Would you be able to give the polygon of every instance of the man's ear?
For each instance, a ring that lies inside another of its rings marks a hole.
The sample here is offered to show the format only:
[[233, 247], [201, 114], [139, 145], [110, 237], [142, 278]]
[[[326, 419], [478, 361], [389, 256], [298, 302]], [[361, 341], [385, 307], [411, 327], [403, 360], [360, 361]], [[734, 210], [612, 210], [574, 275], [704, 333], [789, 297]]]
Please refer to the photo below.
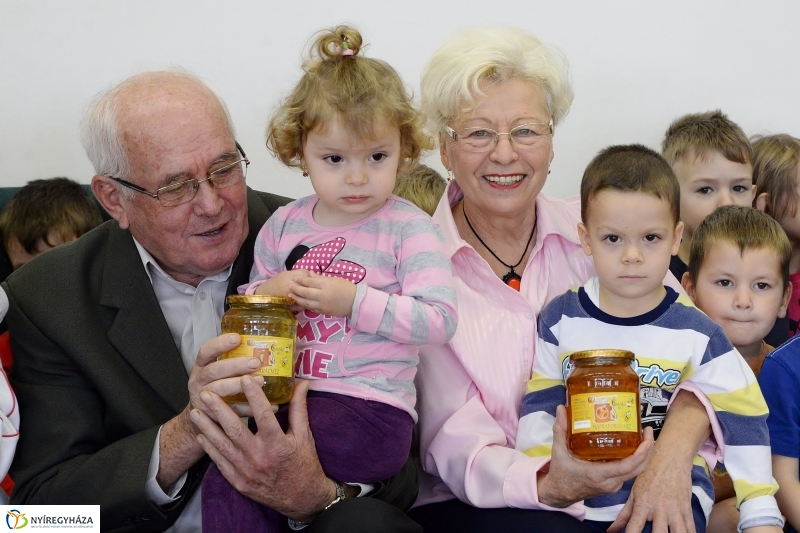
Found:
[[592, 255], [591, 245], [589, 237], [588, 231], [583, 222], [579, 222], [577, 227], [579, 239], [584, 253], [588, 256]]
[[110, 180], [107, 176], [95, 175], [92, 179], [91, 188], [94, 195], [109, 215], [117, 221], [122, 229], [127, 229], [128, 222], [124, 207], [121, 204], [121, 194], [117, 185]]
[[759, 211], [766, 212], [766, 207], [769, 201], [769, 193], [764, 192], [757, 195], [754, 205]]
[[688, 272], [685, 272], [682, 277], [681, 284], [683, 288], [691, 300], [695, 303], [695, 286]]

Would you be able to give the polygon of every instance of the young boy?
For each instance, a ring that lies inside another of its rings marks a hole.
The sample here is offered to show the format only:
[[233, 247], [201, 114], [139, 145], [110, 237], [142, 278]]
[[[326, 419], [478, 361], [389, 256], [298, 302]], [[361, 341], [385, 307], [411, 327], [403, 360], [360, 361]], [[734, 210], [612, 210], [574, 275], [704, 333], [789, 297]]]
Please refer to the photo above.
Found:
[[[680, 246], [683, 225], [679, 220], [679, 187], [670, 166], [656, 153], [640, 145], [610, 147], [602, 151], [588, 166], [581, 182], [582, 220], [577, 229], [585, 253], [593, 258], [598, 277], [554, 299], [539, 316], [536, 356], [531, 380], [522, 407], [516, 447], [533, 456], [549, 455], [556, 407], [566, 403], [564, 382], [571, 368], [567, 360], [570, 353], [581, 350], [607, 348], [630, 350], [636, 355], [635, 370], [639, 376], [643, 426], [653, 427], [655, 435], [664, 423], [665, 406], [681, 381], [704, 392], [715, 409], [724, 437], [724, 456], [731, 476], [738, 484], [742, 513], [740, 527], [771, 526], [763, 529], [779, 533], [783, 522], [773, 495], [778, 488], [771, 475], [765, 417], [767, 410], [752, 373], [716, 324], [694, 307], [688, 299], [662, 284], [671, 258]], [[603, 532], [614, 520], [630, 494], [633, 480], [627, 481], [619, 492], [585, 500], [587, 526]], [[713, 502], [713, 493], [705, 465], [696, 460], [692, 473], [693, 490], [692, 505], [696, 530], [703, 531]]]
[[795, 335], [791, 340], [777, 348], [766, 357], [758, 377], [759, 382], [770, 410], [767, 422], [772, 449], [772, 465], [774, 475], [781, 487], [776, 496], [778, 503], [788, 522], [787, 533], [795, 533], [800, 530], [800, 391], [800, 335]]
[[677, 119], [669, 126], [662, 144], [662, 154], [674, 171], [680, 187], [680, 218], [684, 224], [684, 234], [678, 253], [671, 259], [670, 270], [680, 282], [687, 268], [693, 236], [701, 221], [719, 206], [732, 204], [751, 207], [756, 189], [753, 184], [752, 153], [749, 140], [740, 127], [719, 110], [710, 112], [686, 115]]
[[[792, 251], [788, 238], [779, 224], [768, 215], [750, 207], [728, 205], [721, 207], [708, 216], [698, 227], [692, 242], [688, 272], [683, 276], [683, 286], [694, 303], [724, 330], [725, 334], [753, 371], [758, 376], [765, 358], [774, 349], [763, 340], [777, 317], [785, 317], [792, 288], [789, 282], [789, 267]], [[713, 476], [716, 502], [709, 520], [708, 532], [734, 532], [739, 521], [734, 488], [729, 476], [723, 474]]]
[[0, 237], [11, 266], [15, 270], [37, 255], [58, 245], [75, 239], [102, 223], [102, 218], [99, 208], [90, 195], [76, 182], [64, 177], [32, 180], [17, 192], [0, 214]]

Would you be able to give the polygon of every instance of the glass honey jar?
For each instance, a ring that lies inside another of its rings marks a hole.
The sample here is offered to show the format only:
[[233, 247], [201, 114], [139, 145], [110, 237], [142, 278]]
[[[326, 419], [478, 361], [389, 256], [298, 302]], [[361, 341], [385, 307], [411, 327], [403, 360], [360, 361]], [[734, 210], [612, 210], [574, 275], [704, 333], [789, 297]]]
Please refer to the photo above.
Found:
[[568, 447], [576, 457], [586, 460], [611, 460], [624, 458], [634, 453], [641, 442], [641, 428], [639, 379], [631, 365], [635, 357], [632, 352], [623, 350], [599, 349], [576, 352], [570, 355], [570, 361], [574, 367], [566, 381], [567, 405], [567, 417], [569, 430]]
[[[294, 388], [294, 364], [297, 321], [289, 308], [294, 302], [292, 298], [263, 295], [232, 295], [227, 297], [229, 308], [222, 318], [221, 323], [222, 333], [238, 333], [242, 338], [239, 346], [221, 355], [220, 359], [235, 357], [257, 357], [262, 361], [262, 367], [254, 373], [264, 378], [263, 390], [271, 404], [283, 404], [291, 399]], [[228, 403], [247, 402], [245, 395], [242, 393], [224, 398]]]

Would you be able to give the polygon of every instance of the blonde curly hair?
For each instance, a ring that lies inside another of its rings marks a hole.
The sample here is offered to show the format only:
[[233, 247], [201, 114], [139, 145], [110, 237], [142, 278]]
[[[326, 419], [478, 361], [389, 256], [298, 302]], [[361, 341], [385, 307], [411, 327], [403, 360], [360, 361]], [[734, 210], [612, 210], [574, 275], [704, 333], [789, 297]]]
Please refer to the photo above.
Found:
[[[397, 72], [387, 62], [362, 56], [363, 44], [362, 36], [355, 28], [342, 25], [318, 33], [303, 64], [304, 73], [297, 85], [281, 103], [267, 126], [267, 148], [287, 166], [300, 168], [303, 155], [303, 146], [309, 132], [319, 129], [325, 132], [326, 125], [336, 121], [346, 130], [359, 138], [374, 139], [376, 126], [381, 120], [400, 129], [401, 163], [398, 171], [414, 167], [423, 151], [432, 148], [432, 139], [424, 132], [422, 115], [413, 105], [409, 93]], [[352, 55], [342, 54], [345, 50], [351, 51]]]

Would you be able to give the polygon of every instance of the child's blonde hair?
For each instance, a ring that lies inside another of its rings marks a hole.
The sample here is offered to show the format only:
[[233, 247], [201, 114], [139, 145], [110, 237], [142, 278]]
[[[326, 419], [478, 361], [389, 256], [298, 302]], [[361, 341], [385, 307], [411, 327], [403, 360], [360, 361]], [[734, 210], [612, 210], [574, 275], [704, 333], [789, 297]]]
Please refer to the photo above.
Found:
[[375, 126], [380, 121], [384, 121], [400, 130], [401, 158], [400, 170], [413, 167], [423, 151], [432, 147], [432, 140], [423, 130], [423, 117], [413, 105], [409, 94], [398, 73], [384, 61], [360, 56], [363, 46], [362, 35], [350, 26], [340, 26], [318, 33], [303, 64], [305, 72], [294, 89], [283, 101], [267, 126], [267, 146], [286, 166], [299, 167], [303, 156], [303, 146], [309, 132], [319, 128], [324, 131], [328, 124], [337, 121], [346, 130], [358, 138], [373, 139]]
[[718, 151], [729, 161], [742, 164], [749, 164], [752, 160], [752, 151], [749, 140], [741, 128], [726, 115], [719, 110], [709, 112], [683, 115], [671, 123], [662, 142], [662, 155], [672, 167], [680, 159], [691, 157], [695, 160], [706, 158], [712, 151]]
[[757, 196], [766, 193], [764, 211], [778, 221], [789, 212], [793, 217], [797, 211], [799, 195], [796, 189], [800, 179], [800, 140], [788, 134], [778, 134], [753, 138], [753, 180], [756, 185]]
[[689, 278], [696, 284], [701, 267], [713, 245], [721, 241], [726, 242], [738, 247], [741, 253], [749, 249], [765, 249], [773, 251], [779, 258], [783, 288], [789, 287], [789, 268], [792, 252], [791, 246], [785, 233], [777, 221], [765, 213], [751, 207], [732, 205], [726, 205], [718, 208], [701, 222], [692, 238], [688, 270]]
[[427, 213], [432, 216], [446, 187], [447, 182], [437, 171], [427, 166], [420, 164], [411, 170], [398, 176], [392, 193], [411, 202]]

